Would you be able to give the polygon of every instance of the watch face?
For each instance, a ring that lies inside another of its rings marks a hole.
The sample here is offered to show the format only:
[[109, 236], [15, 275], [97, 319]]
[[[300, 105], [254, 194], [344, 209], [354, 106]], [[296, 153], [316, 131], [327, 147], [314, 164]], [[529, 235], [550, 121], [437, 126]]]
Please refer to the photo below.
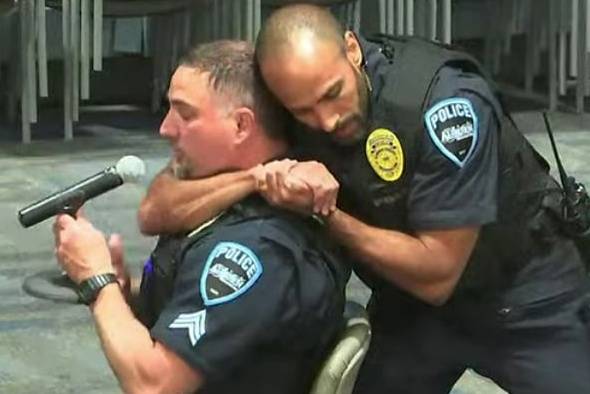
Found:
[[88, 281], [83, 281], [79, 286], [77, 291], [79, 298], [81, 302], [88, 305], [92, 301], [91, 297], [93, 293], [91, 287], [89, 286]]
[[81, 302], [88, 305], [94, 301], [102, 288], [111, 283], [116, 283], [116, 276], [113, 274], [99, 274], [101, 275], [96, 275], [80, 283], [77, 290], [78, 295]]

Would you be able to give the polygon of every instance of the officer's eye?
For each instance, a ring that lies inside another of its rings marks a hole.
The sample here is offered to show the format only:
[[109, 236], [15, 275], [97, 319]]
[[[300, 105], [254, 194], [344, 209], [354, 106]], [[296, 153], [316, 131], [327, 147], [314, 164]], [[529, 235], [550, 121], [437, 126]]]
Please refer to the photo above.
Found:
[[323, 99], [326, 100], [332, 100], [338, 98], [341, 93], [343, 86], [343, 82], [344, 81], [340, 80], [329, 88], [327, 92], [324, 94]]
[[196, 109], [192, 107], [185, 105], [181, 105], [176, 107], [176, 109], [180, 117], [185, 121], [189, 121], [196, 117], [197, 113]]
[[186, 121], [193, 119], [195, 115], [195, 112], [191, 110], [184, 110], [182, 109], [178, 111], [178, 112], [181, 118]]
[[179, 116], [182, 120], [187, 121], [191, 120], [198, 115], [198, 109], [194, 106], [189, 104], [182, 100], [172, 98], [169, 100], [170, 106]]

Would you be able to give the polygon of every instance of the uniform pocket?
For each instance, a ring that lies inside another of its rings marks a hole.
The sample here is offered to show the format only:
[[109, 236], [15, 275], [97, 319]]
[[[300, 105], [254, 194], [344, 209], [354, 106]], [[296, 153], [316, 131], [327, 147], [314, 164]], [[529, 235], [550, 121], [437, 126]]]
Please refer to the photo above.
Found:
[[[580, 291], [571, 291], [553, 297], [537, 300], [533, 302], [514, 305], [505, 305], [497, 309], [497, 312], [501, 322], [505, 327], [517, 329], [525, 329], [546, 330], [549, 332], [562, 328], [567, 328], [571, 326], [576, 314], [581, 318], [583, 314], [585, 319], [590, 319], [590, 303], [589, 296], [581, 295]], [[584, 304], [588, 307], [580, 309], [582, 296], [586, 298]]]

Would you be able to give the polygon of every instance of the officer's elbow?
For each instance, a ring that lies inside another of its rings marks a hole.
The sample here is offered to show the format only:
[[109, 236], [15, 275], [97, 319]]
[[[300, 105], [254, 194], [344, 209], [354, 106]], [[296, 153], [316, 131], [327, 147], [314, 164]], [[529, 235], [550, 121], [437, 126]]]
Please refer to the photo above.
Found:
[[456, 282], [448, 283], [450, 282], [440, 282], [435, 284], [427, 286], [426, 288], [423, 288], [417, 296], [424, 302], [433, 306], [439, 307], [445, 305], [453, 295], [456, 286]]
[[167, 389], [168, 375], [166, 373], [166, 363], [160, 365], [154, 364], [153, 361], [158, 359], [149, 355], [140, 361], [134, 364], [132, 369], [128, 375], [122, 376], [118, 376], [120, 385], [124, 393], [129, 394], [165, 394], [171, 391]]
[[462, 276], [463, 272], [462, 265], [451, 263], [443, 264], [441, 263], [438, 270], [434, 272], [428, 277], [422, 279], [424, 280], [418, 288], [418, 292], [417, 296], [427, 303], [433, 306], [443, 306], [451, 299]]
[[166, 391], [166, 388], [162, 386], [161, 382], [153, 379], [143, 381], [127, 382], [125, 383], [121, 382], [121, 387], [124, 393], [129, 394], [166, 394], [170, 391]]
[[425, 297], [423, 297], [423, 302], [424, 301], [431, 305], [436, 307], [440, 307], [446, 304], [450, 298], [451, 294], [432, 294]]

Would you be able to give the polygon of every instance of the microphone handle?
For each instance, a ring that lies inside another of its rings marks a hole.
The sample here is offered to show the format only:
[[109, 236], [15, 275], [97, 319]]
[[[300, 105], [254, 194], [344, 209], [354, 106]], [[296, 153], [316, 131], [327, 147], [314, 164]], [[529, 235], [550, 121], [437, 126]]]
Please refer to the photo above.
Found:
[[64, 190], [59, 191], [24, 208], [18, 212], [18, 217], [20, 222], [23, 227], [29, 227], [60, 213], [67, 213], [73, 216], [78, 209], [82, 206], [84, 202], [97, 196], [121, 185], [123, 182], [122, 178], [117, 174], [114, 167], [110, 167], [105, 170], [87, 178]]

